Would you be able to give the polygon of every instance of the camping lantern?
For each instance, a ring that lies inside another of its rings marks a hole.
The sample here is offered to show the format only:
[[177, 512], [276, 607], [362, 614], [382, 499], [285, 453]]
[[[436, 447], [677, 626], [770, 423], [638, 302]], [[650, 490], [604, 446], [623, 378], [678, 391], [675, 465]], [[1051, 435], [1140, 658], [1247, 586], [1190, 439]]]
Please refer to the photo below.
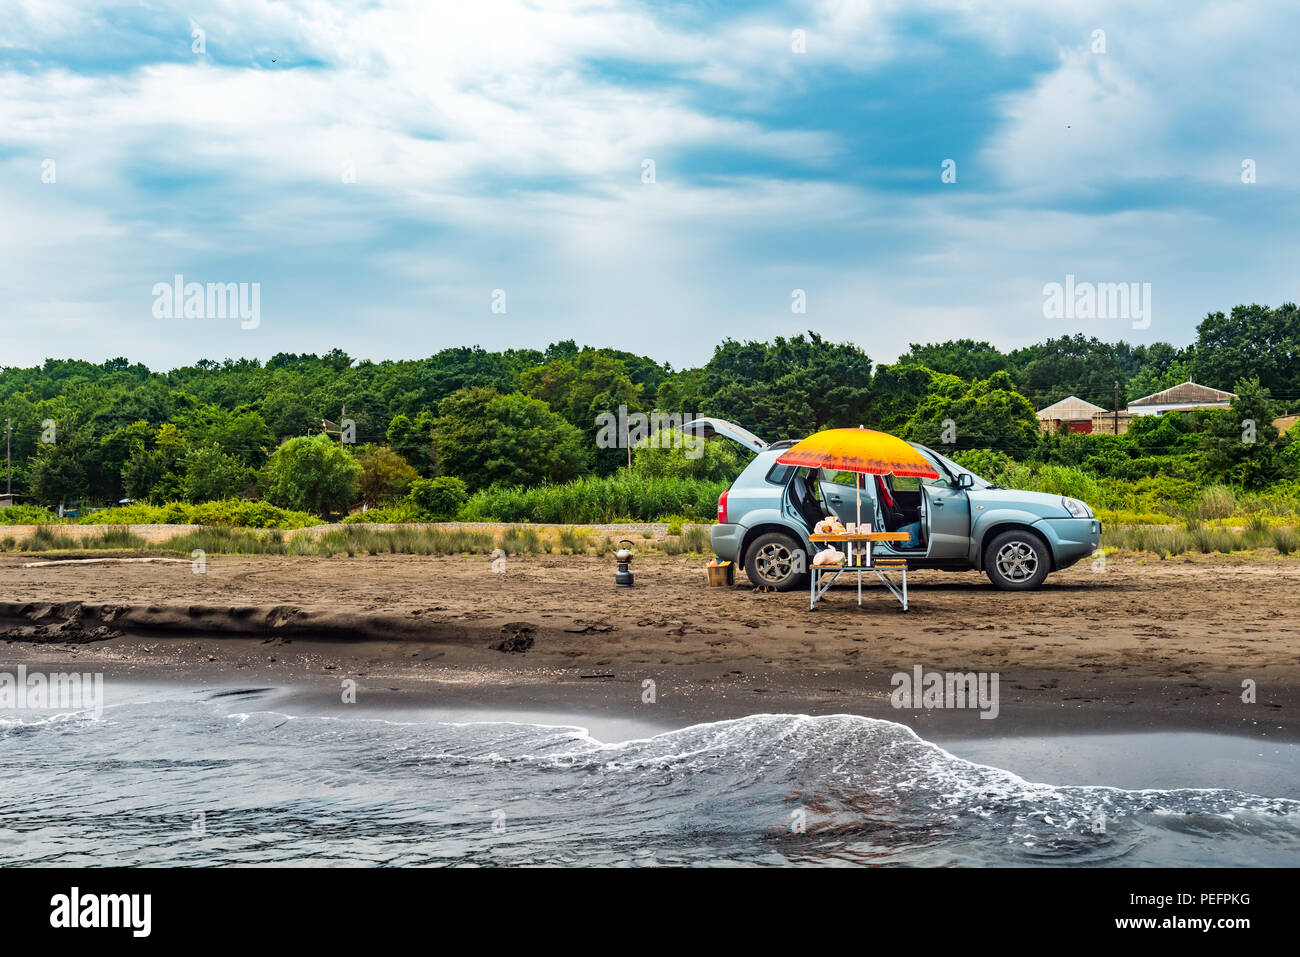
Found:
[[631, 548], [633, 542], [625, 539], [618, 542], [620, 546], [628, 546], [618, 548], [615, 553], [617, 564], [615, 579], [616, 587], [632, 587], [634, 583], [634, 576], [629, 567], [633, 554]]

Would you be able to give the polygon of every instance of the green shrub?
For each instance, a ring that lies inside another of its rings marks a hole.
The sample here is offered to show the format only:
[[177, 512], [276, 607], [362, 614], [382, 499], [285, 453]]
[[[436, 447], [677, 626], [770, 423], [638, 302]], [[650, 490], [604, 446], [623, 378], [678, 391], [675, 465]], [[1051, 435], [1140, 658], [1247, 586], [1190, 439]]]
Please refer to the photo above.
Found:
[[306, 513], [281, 509], [266, 502], [241, 499], [229, 499], [192, 505], [182, 502], [171, 502], [161, 505], [138, 503], [101, 510], [78, 519], [78, 524], [142, 525], [161, 524], [191, 524], [213, 526], [293, 529], [322, 524], [320, 519]]
[[417, 479], [411, 483], [407, 501], [428, 516], [428, 520], [441, 521], [454, 517], [468, 497], [466, 485], [461, 479], [451, 476], [441, 476], [431, 479]]
[[352, 524], [360, 523], [379, 524], [390, 524], [421, 523], [429, 520], [428, 516], [417, 506], [413, 502], [406, 501], [390, 507], [372, 508], [362, 512], [356, 512], [343, 519], [343, 523]]
[[646, 438], [639, 440], [634, 447], [632, 470], [634, 474], [649, 478], [673, 477], [732, 482], [745, 466], [745, 457], [736, 443], [726, 440], [710, 441], [698, 436], [688, 435], [677, 429], [663, 428]]
[[321, 524], [321, 520], [307, 512], [282, 509], [267, 502], [236, 499], [217, 502], [209, 502], [193, 506], [188, 520], [192, 524], [271, 529], [294, 529]]
[[1295, 530], [1284, 526], [1279, 526], [1271, 529], [1272, 544], [1281, 555], [1288, 555], [1297, 549], [1300, 541]]
[[36, 525], [58, 523], [59, 519], [55, 513], [45, 508], [29, 505], [14, 505], [0, 509], [0, 525]]

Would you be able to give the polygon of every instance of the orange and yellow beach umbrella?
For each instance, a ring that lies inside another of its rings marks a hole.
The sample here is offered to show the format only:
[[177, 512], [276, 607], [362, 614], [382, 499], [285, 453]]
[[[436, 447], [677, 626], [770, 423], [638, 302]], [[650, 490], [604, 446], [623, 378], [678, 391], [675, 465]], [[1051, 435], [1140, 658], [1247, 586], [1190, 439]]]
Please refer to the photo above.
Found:
[[[825, 430], [800, 441], [776, 459], [777, 463], [795, 466], [823, 468], [861, 473], [938, 479], [940, 475], [923, 455], [906, 442], [889, 434], [860, 427], [855, 429], [845, 428]], [[860, 524], [860, 492], [858, 488], [858, 519]], [[855, 488], [861, 484], [855, 481]]]

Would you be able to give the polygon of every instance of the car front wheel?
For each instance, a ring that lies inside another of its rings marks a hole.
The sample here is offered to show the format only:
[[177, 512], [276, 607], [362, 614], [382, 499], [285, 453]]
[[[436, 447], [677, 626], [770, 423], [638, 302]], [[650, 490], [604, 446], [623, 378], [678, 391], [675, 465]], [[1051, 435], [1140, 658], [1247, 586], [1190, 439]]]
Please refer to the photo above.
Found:
[[788, 535], [777, 532], [761, 535], [748, 549], [745, 561], [746, 574], [752, 583], [759, 586], [773, 587], [778, 591], [788, 591], [797, 587], [804, 581], [807, 568], [807, 558], [803, 546]]
[[1038, 535], [1027, 531], [1012, 530], [998, 534], [988, 546], [985, 553], [985, 571], [994, 586], [1007, 590], [1030, 590], [1038, 587], [1050, 571], [1050, 557], [1046, 545]]

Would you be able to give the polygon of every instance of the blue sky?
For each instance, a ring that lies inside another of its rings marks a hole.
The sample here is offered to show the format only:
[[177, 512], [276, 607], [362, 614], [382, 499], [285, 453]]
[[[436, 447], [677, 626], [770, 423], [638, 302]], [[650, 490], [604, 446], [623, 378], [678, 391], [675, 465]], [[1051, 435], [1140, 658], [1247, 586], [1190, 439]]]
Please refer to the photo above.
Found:
[[[328, 3], [312, 0], [113, 4], [76, 0], [17, 0], [0, 33], [0, 365], [30, 365], [51, 357], [129, 357], [160, 369], [204, 359], [341, 349], [373, 360], [426, 355], [448, 346], [539, 347], [562, 338], [638, 351], [679, 366], [702, 364], [721, 338], [766, 338], [812, 329], [889, 362], [913, 343], [967, 336], [1010, 348], [1064, 333], [1186, 344], [1206, 311], [1296, 300], [1300, 73], [1293, 64], [1300, 9], [1267, 3], [942, 2], [823, 3], [407, 2]], [[1139, 332], [1122, 319], [1044, 319], [1043, 287], [1070, 274], [1080, 281], [1151, 283], [1152, 324]], [[188, 281], [261, 284], [261, 321], [154, 318], [152, 288], [179, 273]], [[806, 290], [807, 313], [791, 313], [792, 289]], [[956, 161], [957, 182], [940, 181], [944, 160]], [[1241, 182], [1245, 159], [1255, 161], [1256, 183]], [[506, 313], [491, 311], [495, 289], [505, 290]], [[643, 182], [644, 160], [655, 162], [654, 183]]]

